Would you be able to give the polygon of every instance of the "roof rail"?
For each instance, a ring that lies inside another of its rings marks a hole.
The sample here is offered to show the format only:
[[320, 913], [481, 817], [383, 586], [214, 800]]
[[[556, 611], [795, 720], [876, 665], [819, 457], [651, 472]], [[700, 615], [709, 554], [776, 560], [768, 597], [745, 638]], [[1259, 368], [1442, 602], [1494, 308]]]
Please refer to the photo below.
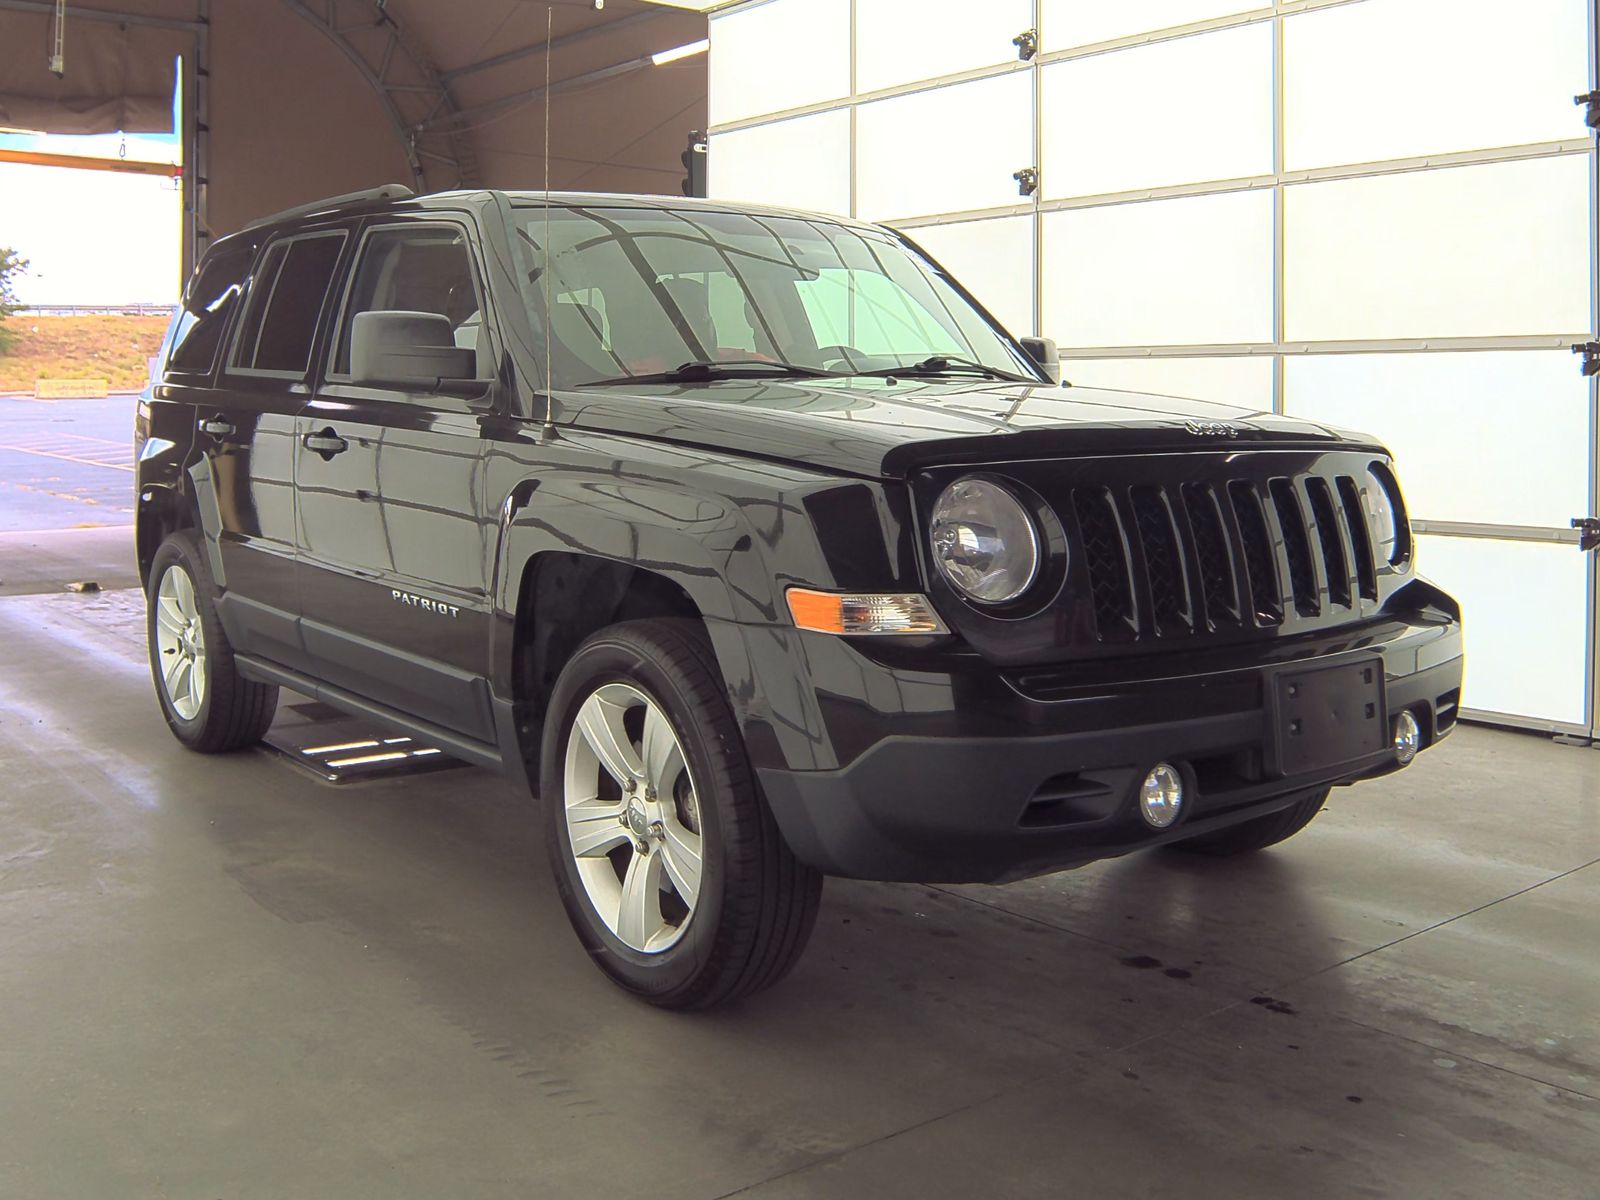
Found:
[[390, 184], [379, 187], [323, 199], [291, 208], [250, 222], [242, 228], [249, 230], [313, 214], [367, 206], [385, 201], [412, 198], [415, 194], [412, 189], [402, 184]]

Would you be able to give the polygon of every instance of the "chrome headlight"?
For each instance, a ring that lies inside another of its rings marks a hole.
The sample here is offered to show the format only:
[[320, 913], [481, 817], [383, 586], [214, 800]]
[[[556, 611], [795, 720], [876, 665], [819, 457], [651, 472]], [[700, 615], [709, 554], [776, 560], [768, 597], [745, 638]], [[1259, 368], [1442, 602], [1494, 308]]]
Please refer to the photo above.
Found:
[[932, 554], [942, 575], [961, 594], [983, 604], [1001, 604], [1017, 599], [1031, 586], [1040, 571], [1040, 536], [1032, 518], [1013, 494], [999, 483], [977, 477], [967, 477], [950, 484], [935, 502], [931, 523]]
[[1367, 469], [1364, 489], [1368, 518], [1373, 531], [1374, 551], [1379, 561], [1398, 566], [1410, 560], [1411, 535], [1397, 483], [1390, 471], [1380, 464], [1374, 464]]

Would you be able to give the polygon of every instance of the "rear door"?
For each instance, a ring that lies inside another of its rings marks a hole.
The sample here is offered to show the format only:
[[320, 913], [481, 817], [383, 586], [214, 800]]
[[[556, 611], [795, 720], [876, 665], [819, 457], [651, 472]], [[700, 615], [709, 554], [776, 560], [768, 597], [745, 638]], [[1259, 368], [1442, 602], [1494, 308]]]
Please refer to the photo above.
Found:
[[478, 348], [482, 378], [493, 375], [483, 287], [466, 219], [428, 215], [379, 219], [364, 230], [332, 333], [323, 382], [298, 419], [296, 448], [303, 637], [324, 681], [471, 738], [493, 740], [488, 688], [489, 590], [495, 523], [484, 494], [486, 406], [449, 396], [356, 384], [350, 373], [350, 331], [355, 315], [373, 310], [444, 314], [453, 325], [457, 345]]
[[299, 604], [295, 573], [296, 525], [293, 483], [295, 418], [310, 396], [308, 384], [316, 335], [349, 234], [348, 228], [330, 227], [270, 240], [257, 256], [211, 404], [202, 404], [197, 414], [197, 436], [204, 463], [196, 487], [208, 539], [215, 547], [222, 589], [218, 607], [237, 649], [298, 669], [306, 658], [297, 627]]

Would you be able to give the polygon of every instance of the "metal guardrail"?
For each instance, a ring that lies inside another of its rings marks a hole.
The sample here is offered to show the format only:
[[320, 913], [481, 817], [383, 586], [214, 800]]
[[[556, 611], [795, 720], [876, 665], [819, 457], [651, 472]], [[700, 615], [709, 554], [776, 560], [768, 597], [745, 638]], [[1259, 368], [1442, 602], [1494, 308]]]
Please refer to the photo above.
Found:
[[101, 305], [52, 304], [31, 305], [12, 310], [17, 317], [38, 316], [123, 315], [143, 316], [148, 315], [170, 316], [175, 307], [174, 303], [135, 302], [124, 304]]

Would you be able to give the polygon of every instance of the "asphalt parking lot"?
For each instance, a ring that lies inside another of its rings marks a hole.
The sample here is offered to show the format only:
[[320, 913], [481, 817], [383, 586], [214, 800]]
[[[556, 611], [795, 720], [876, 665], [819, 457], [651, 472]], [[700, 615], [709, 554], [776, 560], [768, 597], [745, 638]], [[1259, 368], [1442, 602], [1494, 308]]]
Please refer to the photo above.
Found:
[[137, 395], [125, 394], [98, 400], [41, 401], [26, 397], [0, 396], [0, 596], [57, 591], [71, 583], [92, 582], [105, 589], [134, 586], [137, 582], [133, 560], [134, 481], [132, 431]]

